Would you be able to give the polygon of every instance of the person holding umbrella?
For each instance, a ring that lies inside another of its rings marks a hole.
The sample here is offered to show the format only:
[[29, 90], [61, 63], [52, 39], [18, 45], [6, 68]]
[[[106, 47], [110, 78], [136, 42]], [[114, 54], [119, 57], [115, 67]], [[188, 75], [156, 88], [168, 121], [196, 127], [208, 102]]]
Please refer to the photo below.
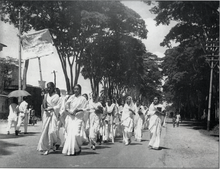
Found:
[[27, 98], [26, 96], [23, 97], [23, 101], [20, 103], [19, 107], [19, 110], [18, 121], [15, 133], [17, 136], [19, 132], [20, 134], [20, 127], [22, 122], [23, 122], [24, 128], [24, 134], [27, 134], [28, 118], [28, 113], [27, 115], [28, 111], [28, 107]]

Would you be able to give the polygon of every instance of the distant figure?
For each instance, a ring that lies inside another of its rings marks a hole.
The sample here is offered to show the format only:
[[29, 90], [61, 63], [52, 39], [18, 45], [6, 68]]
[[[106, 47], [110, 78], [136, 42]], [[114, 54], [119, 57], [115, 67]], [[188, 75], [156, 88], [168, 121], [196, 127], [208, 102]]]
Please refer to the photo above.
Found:
[[16, 134], [17, 136], [19, 132], [20, 134], [20, 127], [22, 122], [23, 122], [24, 128], [24, 134], [27, 134], [28, 118], [28, 103], [26, 102], [27, 98], [28, 97], [23, 97], [23, 101], [21, 102], [19, 106], [19, 110], [18, 121], [16, 129]]
[[172, 119], [173, 127], [175, 127], [176, 121], [176, 114], [173, 114]]
[[17, 99], [15, 98], [13, 98], [9, 101], [11, 101], [11, 104], [9, 106], [9, 112], [8, 121], [7, 134], [10, 134], [10, 130], [13, 123], [14, 124], [15, 132], [16, 135], [16, 130], [18, 115], [18, 113], [19, 109], [18, 111]]
[[176, 123], [177, 127], [179, 127], [179, 123], [181, 119], [180, 113], [177, 113], [176, 118]]
[[201, 117], [202, 120], [206, 119], [207, 115], [206, 114], [206, 110], [204, 108], [203, 113], [203, 115]]

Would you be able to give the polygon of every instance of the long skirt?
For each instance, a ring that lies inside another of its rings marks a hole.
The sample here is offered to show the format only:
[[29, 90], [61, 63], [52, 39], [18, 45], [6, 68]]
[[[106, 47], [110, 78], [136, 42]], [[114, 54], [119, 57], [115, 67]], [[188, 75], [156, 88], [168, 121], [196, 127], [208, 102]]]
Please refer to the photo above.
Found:
[[[50, 115], [44, 116], [45, 117], [44, 120], [42, 132], [40, 138], [37, 149], [39, 151], [44, 151], [52, 149], [54, 145], [58, 142], [59, 142], [58, 130], [57, 125], [57, 118], [54, 113], [53, 111]], [[44, 112], [45, 114], [47, 113], [45, 112]]]
[[160, 144], [161, 136], [161, 132], [162, 128], [161, 124], [161, 120], [159, 117], [155, 119], [154, 125], [151, 126], [153, 127], [149, 128], [151, 136], [150, 140], [149, 145], [150, 146], [155, 149], [158, 149]]
[[94, 112], [91, 112], [90, 117], [90, 122], [89, 137], [90, 143], [93, 145], [95, 145], [97, 141], [98, 136], [100, 136], [100, 119], [98, 115]]
[[65, 142], [63, 148], [62, 153], [66, 155], [73, 155], [81, 150], [81, 147], [83, 143], [83, 136], [82, 131], [83, 127], [82, 125], [83, 121], [82, 120], [75, 117], [76, 116], [68, 115], [66, 118], [66, 124], [65, 122], [66, 128], [66, 133]]
[[134, 124], [133, 119], [129, 117], [130, 118], [128, 118], [122, 122], [123, 130], [123, 142], [126, 144], [128, 144], [131, 140], [133, 128]]
[[139, 117], [135, 117], [137, 118], [136, 123], [134, 127], [134, 133], [135, 139], [138, 139], [136, 140], [141, 141], [142, 140], [143, 130], [142, 132], [143, 128], [144, 120], [143, 116], [135, 115]]

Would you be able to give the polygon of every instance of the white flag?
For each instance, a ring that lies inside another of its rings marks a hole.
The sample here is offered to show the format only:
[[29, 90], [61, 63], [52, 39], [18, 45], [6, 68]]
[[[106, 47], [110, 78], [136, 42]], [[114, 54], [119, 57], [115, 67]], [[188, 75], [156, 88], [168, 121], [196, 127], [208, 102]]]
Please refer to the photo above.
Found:
[[23, 50], [22, 59], [27, 60], [25, 59], [30, 59], [38, 57], [46, 56], [51, 54], [54, 52], [54, 48], [52, 38], [48, 29], [42, 29], [44, 30], [37, 31], [33, 33], [28, 34], [21, 36], [21, 41]]

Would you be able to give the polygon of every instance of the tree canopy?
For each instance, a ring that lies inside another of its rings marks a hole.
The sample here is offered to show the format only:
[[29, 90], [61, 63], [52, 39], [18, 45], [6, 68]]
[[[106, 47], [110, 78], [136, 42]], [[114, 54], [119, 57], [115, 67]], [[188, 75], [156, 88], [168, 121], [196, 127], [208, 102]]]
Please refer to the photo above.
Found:
[[[16, 1], [4, 0], [2, 7], [3, 16], [0, 18], [6, 22], [13, 23], [18, 28], [18, 11], [21, 11], [22, 21], [22, 32], [27, 32], [32, 29], [37, 30], [48, 28], [52, 35], [55, 46], [58, 52], [66, 82], [67, 90], [71, 91], [74, 84], [78, 83], [78, 78], [81, 70], [85, 63], [82, 58], [86, 56], [86, 49], [89, 50], [90, 46], [101, 37], [106, 37], [113, 36], [119, 38], [126, 37], [147, 38], [147, 32], [144, 21], [137, 13], [121, 4], [120, 2], [116, 1], [42, 1]], [[117, 54], [113, 56], [117, 58]], [[85, 68], [84, 72], [88, 70]], [[98, 74], [96, 78], [98, 80]]]
[[[166, 78], [164, 86], [164, 89], [167, 99], [174, 103], [177, 110], [182, 112], [185, 117], [196, 118], [200, 119], [203, 109], [207, 109], [207, 101], [209, 85], [210, 69], [207, 59], [211, 54], [206, 48], [207, 42], [211, 40], [218, 41], [219, 33], [219, 2], [215, 1], [158, 1], [154, 7], [150, 11], [157, 15], [155, 18], [157, 25], [162, 24], [169, 25], [171, 21], [176, 21], [178, 22], [165, 37], [161, 45], [166, 46], [170, 48], [165, 53], [162, 64], [163, 74]], [[218, 100], [216, 91], [219, 91], [218, 80], [218, 70], [216, 66], [214, 69], [213, 82], [213, 88], [216, 88], [212, 95]], [[179, 42], [179, 45], [175, 47], [171, 47], [171, 41]]]

